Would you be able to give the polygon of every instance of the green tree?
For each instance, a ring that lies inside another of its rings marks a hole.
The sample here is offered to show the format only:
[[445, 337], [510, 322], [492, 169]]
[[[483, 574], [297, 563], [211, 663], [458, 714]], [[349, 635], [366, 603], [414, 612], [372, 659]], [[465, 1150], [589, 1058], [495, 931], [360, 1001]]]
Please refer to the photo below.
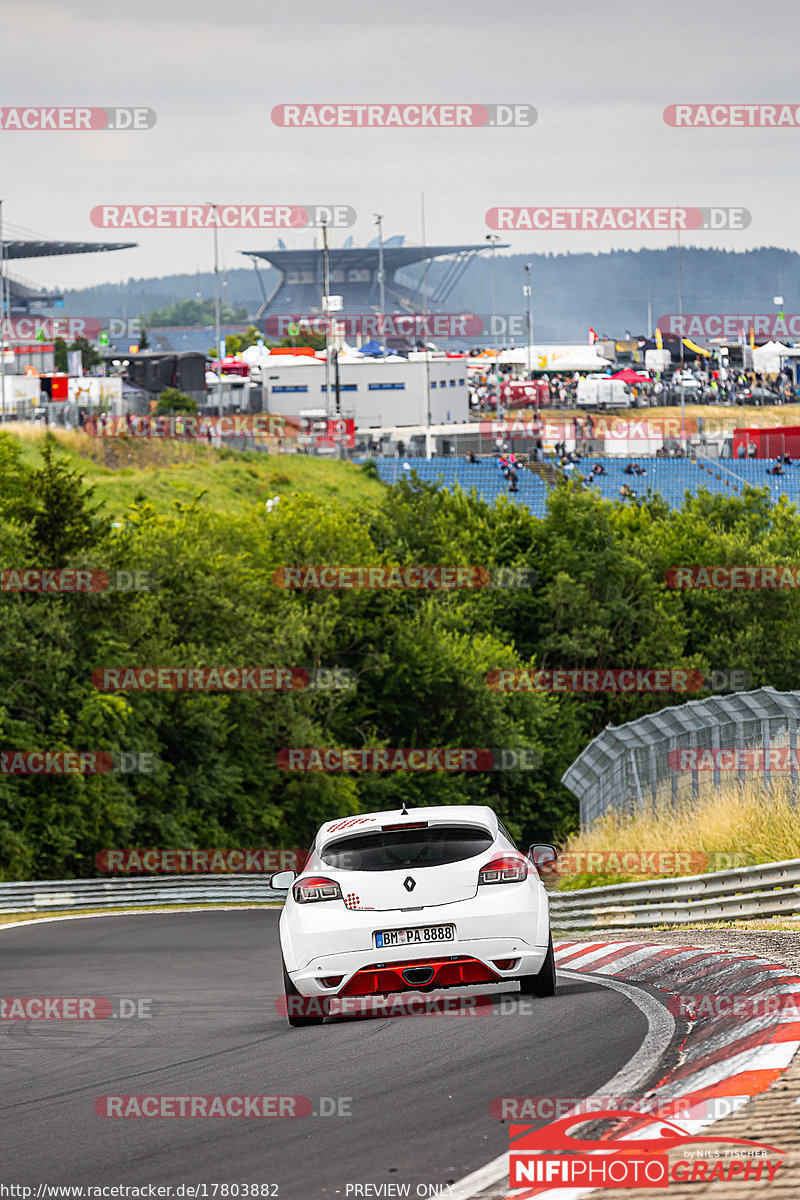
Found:
[[317, 351], [324, 349], [326, 344], [324, 335], [312, 334], [308, 332], [302, 332], [295, 336], [286, 336], [279, 342], [280, 347], [310, 347]]
[[107, 529], [107, 522], [100, 515], [102, 505], [91, 506], [94, 488], [85, 484], [79, 472], [57, 457], [59, 443], [48, 433], [41, 448], [42, 466], [31, 473], [24, 514], [29, 522], [32, 544], [44, 566], [51, 568], [63, 568], [74, 555], [97, 546]]
[[72, 351], [80, 351], [82, 365], [84, 370], [90, 369], [102, 363], [103, 361], [102, 357], [86, 337], [78, 337], [73, 342], [69, 348]]
[[199, 410], [196, 400], [175, 388], [167, 388], [161, 392], [154, 410], [154, 415], [167, 415], [171, 413], [192, 414], [197, 414]]
[[[189, 298], [166, 307], [141, 314], [141, 320], [144, 326], [151, 328], [165, 326], [206, 327], [215, 323], [215, 303], [213, 299], [206, 299]], [[220, 307], [221, 321], [225, 324], [244, 322], [247, 318], [247, 309], [244, 305], [235, 308], [223, 301]]]
[[68, 368], [68, 362], [67, 355], [68, 349], [66, 341], [60, 337], [54, 338], [54, 368], [56, 372], [66, 373]]

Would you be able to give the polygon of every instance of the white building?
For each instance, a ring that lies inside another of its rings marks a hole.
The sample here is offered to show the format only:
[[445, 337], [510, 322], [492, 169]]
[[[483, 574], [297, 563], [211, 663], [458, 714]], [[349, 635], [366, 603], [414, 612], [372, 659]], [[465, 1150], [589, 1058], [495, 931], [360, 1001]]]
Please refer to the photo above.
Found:
[[[343, 357], [339, 359], [340, 407], [342, 415], [355, 418], [356, 426], [369, 428], [425, 425], [428, 419], [428, 394], [430, 398], [430, 420], [432, 424], [468, 423], [469, 417], [467, 361], [464, 357], [430, 356], [428, 363], [422, 354], [408, 360], [396, 358], [382, 359]], [[326, 410], [334, 416], [335, 384], [333, 363], [330, 369], [331, 400], [327, 403], [324, 360], [304, 356], [270, 355], [260, 362], [265, 407], [271, 412], [294, 416], [310, 410]]]

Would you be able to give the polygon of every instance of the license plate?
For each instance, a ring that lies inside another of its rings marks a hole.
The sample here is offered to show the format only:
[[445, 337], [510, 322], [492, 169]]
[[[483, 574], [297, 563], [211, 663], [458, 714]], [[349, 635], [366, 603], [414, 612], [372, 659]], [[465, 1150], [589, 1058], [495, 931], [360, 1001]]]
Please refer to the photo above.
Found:
[[455, 939], [455, 926], [450, 924], [374, 932], [375, 948], [381, 948], [425, 943], [451, 941]]

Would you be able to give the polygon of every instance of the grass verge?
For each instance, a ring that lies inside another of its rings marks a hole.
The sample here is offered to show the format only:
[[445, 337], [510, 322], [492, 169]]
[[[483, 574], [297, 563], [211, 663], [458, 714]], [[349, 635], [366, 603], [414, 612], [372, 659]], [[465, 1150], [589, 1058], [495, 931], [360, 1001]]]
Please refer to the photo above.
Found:
[[[201, 442], [183, 442], [175, 439], [91, 438], [77, 431], [51, 431], [70, 464], [75, 467], [115, 518], [121, 516], [132, 502], [146, 500], [163, 512], [171, 511], [175, 502], [189, 503], [205, 492], [207, 504], [212, 496], [215, 510], [239, 514], [274, 497], [302, 493], [346, 503], [379, 502], [385, 486], [351, 462], [331, 458], [216, 448]], [[47, 431], [43, 425], [22, 423], [7, 431], [23, 448], [23, 461], [34, 468], [41, 465], [40, 449]]]
[[[697, 800], [684, 799], [673, 808], [667, 786], [642, 811], [627, 819], [612, 814], [595, 823], [591, 828], [570, 838], [562, 850], [564, 854], [658, 852], [704, 855], [711, 864], [739, 860], [756, 864], [800, 858], [800, 818], [796, 786], [788, 779], [775, 780], [770, 788], [760, 779], [724, 783], [716, 789], [710, 779], [701, 783]], [[625, 875], [617, 873], [584, 872], [561, 876], [557, 890], [564, 891], [654, 878], [645, 874]], [[655, 878], [669, 878], [687, 871], [662, 874]]]

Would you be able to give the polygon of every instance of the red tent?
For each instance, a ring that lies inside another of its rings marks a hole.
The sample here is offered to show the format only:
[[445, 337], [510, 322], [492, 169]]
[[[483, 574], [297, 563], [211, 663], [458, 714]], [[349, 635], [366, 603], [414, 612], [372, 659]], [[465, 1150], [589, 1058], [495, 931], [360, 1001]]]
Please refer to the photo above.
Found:
[[610, 377], [619, 380], [627, 384], [643, 384], [651, 382], [650, 378], [639, 374], [630, 368], [626, 368]]

